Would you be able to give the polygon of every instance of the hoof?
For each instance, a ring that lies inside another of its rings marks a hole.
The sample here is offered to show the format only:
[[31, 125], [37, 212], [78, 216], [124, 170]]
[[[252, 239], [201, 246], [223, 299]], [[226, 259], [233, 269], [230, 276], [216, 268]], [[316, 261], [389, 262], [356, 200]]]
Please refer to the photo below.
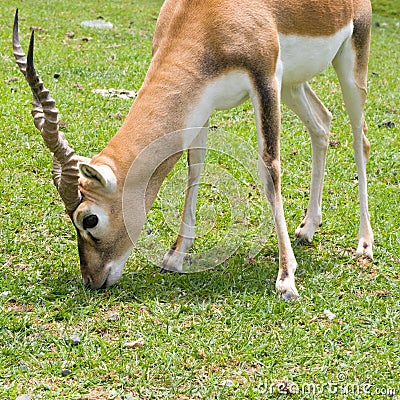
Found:
[[295, 238], [292, 243], [294, 245], [311, 245], [312, 243], [312, 239], [310, 239], [301, 235], [297, 235], [296, 233]]
[[295, 238], [297, 243], [304, 244], [311, 244], [313, 238], [313, 234], [311, 235], [306, 234], [300, 230], [298, 228], [295, 233]]
[[299, 294], [295, 286], [294, 281], [294, 280], [290, 282], [288, 279], [284, 281], [281, 280], [277, 281], [276, 286], [277, 291], [280, 292], [284, 300], [294, 300], [298, 298]]
[[163, 274], [171, 273], [184, 274], [184, 272], [179, 270], [174, 269], [170, 269], [162, 267], [160, 269], [160, 273]]
[[357, 249], [355, 255], [357, 257], [365, 257], [372, 261], [373, 261], [372, 241], [364, 238], [360, 238]]
[[171, 272], [175, 272], [182, 273], [183, 271], [183, 261], [185, 254], [183, 253], [178, 252], [173, 249], [169, 250], [164, 257], [161, 269], [161, 273]]
[[322, 220], [322, 218], [318, 218], [318, 222], [314, 222], [310, 219], [306, 217], [302, 222], [297, 228], [295, 232], [295, 236], [297, 240], [298, 239], [300, 243], [311, 243], [314, 235], [318, 227], [321, 226]]
[[295, 234], [296, 240], [297, 238], [300, 243], [311, 243], [316, 230], [316, 227], [311, 224], [302, 224], [296, 229]]
[[284, 300], [288, 301], [291, 300], [295, 300], [300, 297], [299, 296], [299, 295], [295, 287], [294, 289], [288, 290], [282, 293], [281, 293]]

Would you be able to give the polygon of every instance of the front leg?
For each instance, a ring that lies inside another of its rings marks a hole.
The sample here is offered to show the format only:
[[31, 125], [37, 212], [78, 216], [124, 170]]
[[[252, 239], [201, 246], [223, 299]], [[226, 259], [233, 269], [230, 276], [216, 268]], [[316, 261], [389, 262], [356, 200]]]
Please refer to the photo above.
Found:
[[188, 150], [188, 179], [182, 221], [176, 242], [169, 251], [165, 254], [162, 266], [162, 272], [169, 271], [183, 272], [183, 264], [184, 258], [187, 252], [193, 245], [195, 235], [194, 231], [195, 225], [195, 217], [197, 200], [201, 174], [204, 162], [206, 151], [206, 144], [208, 128], [204, 126]]
[[279, 271], [276, 283], [276, 287], [285, 299], [290, 299], [298, 297], [294, 276], [297, 264], [292, 248], [287, 229], [284, 213], [280, 182], [280, 121], [279, 88], [276, 78], [264, 79], [259, 78], [256, 82], [256, 94], [252, 96], [253, 103], [256, 113], [256, 117], [259, 147], [259, 170], [272, 211], [277, 234], [279, 250]]

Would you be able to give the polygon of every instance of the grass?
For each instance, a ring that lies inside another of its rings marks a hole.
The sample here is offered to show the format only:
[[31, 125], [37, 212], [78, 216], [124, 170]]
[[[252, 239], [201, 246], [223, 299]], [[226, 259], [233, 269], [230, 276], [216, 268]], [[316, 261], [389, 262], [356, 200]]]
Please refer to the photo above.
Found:
[[[128, 5], [124, 1], [87, 1], [79, 4], [59, 1], [0, 2], [1, 99], [0, 140], [1, 195], [0, 312], [0, 399], [14, 399], [26, 393], [33, 399], [260, 399], [272, 398], [317, 399], [399, 398], [400, 237], [399, 146], [399, 32], [394, 15], [398, 2], [392, 2], [389, 11], [383, 1], [374, 2], [374, 10], [385, 10], [386, 15], [375, 14], [366, 113], [372, 150], [368, 166], [371, 217], [376, 239], [374, 263], [354, 260], [358, 223], [357, 186], [349, 126], [332, 69], [313, 81], [312, 85], [335, 116], [331, 135], [335, 145], [330, 147], [324, 193], [324, 223], [310, 246], [294, 246], [299, 266], [297, 282], [302, 297], [296, 302], [285, 302], [276, 295], [274, 287], [278, 256], [275, 236], [271, 224], [260, 224], [260, 217], [270, 221], [260, 195], [252, 201], [248, 237], [240, 242], [239, 250], [215, 269], [189, 275], [159, 274], [157, 263], [174, 239], [176, 214], [181, 198], [177, 195], [172, 205], [165, 204], [174, 188], [167, 182], [148, 219], [154, 231], [153, 251], [135, 251], [119, 284], [109, 290], [96, 292], [84, 289], [80, 278], [74, 231], [50, 180], [51, 159], [33, 125], [29, 114], [30, 93], [13, 60], [10, 41], [14, 7], [20, 7], [21, 41], [26, 49], [30, 26], [37, 26], [36, 66], [57, 102], [67, 138], [79, 154], [91, 156], [104, 147], [128, 111], [132, 101], [106, 99], [91, 92], [97, 88], [139, 89], [150, 60], [151, 38], [161, 1], [138, 0]], [[228, 212], [237, 194], [242, 201], [253, 179], [253, 167], [245, 148], [255, 149], [255, 130], [249, 102], [234, 110], [215, 113], [210, 123], [218, 128], [209, 135], [213, 150], [209, 151], [200, 212], [206, 222], [196, 252], [207, 251], [218, 239], [212, 217], [219, 214], [218, 229], [229, 233], [222, 245], [232, 238], [232, 215]], [[310, 146], [308, 136], [300, 122], [283, 107], [282, 161], [285, 210], [292, 237], [307, 201], [310, 172]], [[215, 172], [228, 174], [238, 192], [218, 188], [222, 200], [215, 204], [215, 196], [209, 190]], [[100, 15], [115, 24], [110, 32], [79, 27], [82, 19], [95, 19]], [[230, 135], [246, 144], [235, 147], [229, 140]], [[178, 177], [185, 165], [182, 160], [173, 173]], [[128, 344], [141, 338], [145, 341], [141, 348]], [[256, 242], [261, 228], [266, 243]], [[325, 309], [335, 314], [333, 321], [326, 317]], [[222, 150], [219, 137], [228, 134]], [[74, 38], [66, 38], [66, 31], [74, 31]], [[73, 334], [80, 338], [79, 344], [70, 339]]]
[[373, 0], [371, 1], [374, 13], [399, 19], [398, 18], [400, 14], [400, 1], [398, 0], [391, 1], [387, 0]]

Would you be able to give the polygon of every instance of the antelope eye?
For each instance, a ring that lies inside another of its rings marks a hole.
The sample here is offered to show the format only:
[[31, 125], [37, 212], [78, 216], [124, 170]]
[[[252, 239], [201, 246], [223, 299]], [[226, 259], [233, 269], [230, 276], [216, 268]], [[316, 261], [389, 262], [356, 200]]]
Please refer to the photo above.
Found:
[[95, 215], [89, 215], [83, 219], [83, 227], [85, 230], [88, 229], [94, 228], [98, 223], [98, 217]]

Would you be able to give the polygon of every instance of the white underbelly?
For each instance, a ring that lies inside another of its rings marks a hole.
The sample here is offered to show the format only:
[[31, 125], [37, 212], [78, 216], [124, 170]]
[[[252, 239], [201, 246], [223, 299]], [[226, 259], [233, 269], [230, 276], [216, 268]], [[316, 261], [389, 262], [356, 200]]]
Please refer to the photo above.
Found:
[[[282, 80], [282, 85], [289, 85], [307, 81], [328, 67], [344, 42], [352, 36], [353, 24], [351, 23], [332, 36], [322, 37], [308, 37], [292, 35], [279, 35], [280, 50], [278, 68], [276, 75], [278, 80]], [[254, 81], [250, 78], [248, 73], [242, 70], [233, 70], [210, 81], [204, 88], [197, 98], [193, 98], [193, 104], [186, 119], [186, 127], [202, 127], [215, 109], [228, 109], [236, 106], [258, 91], [254, 86]]]
[[280, 54], [280, 58], [282, 66], [282, 84], [293, 84], [307, 81], [327, 68], [335, 56], [346, 39], [351, 37], [353, 30], [353, 24], [351, 23], [343, 28], [332, 36], [318, 37], [309, 37], [279, 34]]

